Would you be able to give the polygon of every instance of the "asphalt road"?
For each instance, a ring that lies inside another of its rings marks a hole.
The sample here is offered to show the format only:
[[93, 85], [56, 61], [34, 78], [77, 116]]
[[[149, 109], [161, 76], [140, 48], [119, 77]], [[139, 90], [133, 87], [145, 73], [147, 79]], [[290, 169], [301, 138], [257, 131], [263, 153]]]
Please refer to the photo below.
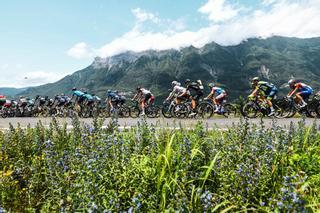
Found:
[[[155, 125], [159, 127], [175, 128], [179, 128], [181, 126], [187, 128], [192, 128], [201, 120], [205, 126], [209, 128], [216, 128], [225, 129], [235, 124], [241, 123], [240, 118], [213, 118], [204, 120], [188, 119], [171, 119], [159, 118], [151, 119], [147, 118], [146, 121], [149, 125]], [[24, 128], [29, 125], [33, 127], [40, 121], [44, 126], [48, 126], [52, 122], [52, 118], [4, 118], [6, 119], [0, 118], [0, 129], [4, 130], [9, 128], [9, 124], [11, 124], [15, 127], [19, 125]], [[289, 127], [292, 122], [295, 126], [299, 121], [302, 121], [302, 118], [278, 119], [270, 119], [266, 118], [262, 120], [265, 127], [270, 127], [274, 124], [287, 128]], [[124, 128], [128, 128], [136, 125], [143, 120], [139, 118], [122, 118], [118, 120], [119, 127]], [[72, 120], [69, 118], [57, 118], [58, 123], [61, 125], [67, 123], [68, 128], [72, 128]], [[306, 125], [309, 126], [316, 122], [317, 127], [320, 127], [320, 119], [314, 119], [307, 118], [305, 121]], [[247, 121], [251, 124], [255, 124], [260, 125], [262, 119], [250, 119]], [[89, 119], [80, 119], [81, 123], [86, 124], [92, 124], [93, 119], [87, 118]], [[104, 126], [107, 126], [110, 122], [112, 118], [107, 118], [104, 122]]]

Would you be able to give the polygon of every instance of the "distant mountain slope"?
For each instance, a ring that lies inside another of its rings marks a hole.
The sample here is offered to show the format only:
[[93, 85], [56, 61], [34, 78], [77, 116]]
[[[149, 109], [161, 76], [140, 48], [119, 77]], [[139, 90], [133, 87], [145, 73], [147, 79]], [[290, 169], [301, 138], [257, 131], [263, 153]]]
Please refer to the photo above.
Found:
[[26, 88], [15, 88], [3, 87], [1, 88], [0, 89], [0, 94], [3, 95], [7, 96], [8, 97], [13, 97], [20, 93], [24, 92], [24, 91], [28, 89]]
[[204, 84], [211, 82], [216, 82], [228, 90], [231, 98], [235, 98], [241, 95], [246, 95], [250, 89], [249, 79], [255, 76], [260, 76], [262, 79], [269, 80], [279, 87], [283, 87], [290, 78], [294, 77], [302, 80], [316, 88], [320, 87], [320, 38], [303, 39], [280, 37], [274, 37], [266, 39], [250, 39], [234, 46], [222, 46], [215, 43], [210, 43], [199, 49], [191, 46], [180, 50], [152, 51], [147, 51], [139, 53], [128, 52], [108, 58], [96, 58], [92, 64], [86, 68], [64, 78], [57, 82], [36, 87], [31, 88], [23, 92], [24, 95], [33, 96], [38, 94], [51, 96], [60, 93], [70, 93], [71, 87], [84, 88], [96, 94], [103, 95], [108, 88], [126, 91], [131, 91], [139, 85], [146, 87], [162, 98], [168, 93], [168, 89], [172, 80], [176, 80], [183, 81], [187, 78], [194, 79], [202, 79]]

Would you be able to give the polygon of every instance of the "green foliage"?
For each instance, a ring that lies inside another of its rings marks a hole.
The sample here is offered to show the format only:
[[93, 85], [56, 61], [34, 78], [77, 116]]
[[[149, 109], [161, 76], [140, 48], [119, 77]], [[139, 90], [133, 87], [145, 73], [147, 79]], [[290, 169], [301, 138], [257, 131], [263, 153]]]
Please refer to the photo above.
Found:
[[40, 123], [34, 128], [29, 127], [25, 129], [18, 127], [0, 133], [0, 209], [12, 212], [55, 212], [59, 211], [76, 212], [82, 211], [97, 212], [165, 212], [181, 211], [186, 212], [216, 212], [239, 211], [267, 212], [271, 211], [288, 212], [319, 211], [320, 198], [320, 160], [319, 156], [320, 146], [320, 134], [315, 127], [305, 127], [303, 121], [296, 126], [291, 126], [289, 131], [274, 124], [272, 128], [265, 128], [263, 124], [251, 126], [245, 121], [226, 130], [208, 130], [202, 123], [198, 123], [193, 130], [180, 129], [168, 129], [155, 126], [148, 126], [146, 120], [141, 120], [136, 127], [120, 131], [115, 119], [106, 129], [102, 129], [102, 120], [95, 119], [92, 126], [82, 124], [75, 117], [72, 130], [68, 130], [66, 125], [60, 126], [54, 119], [48, 129]]

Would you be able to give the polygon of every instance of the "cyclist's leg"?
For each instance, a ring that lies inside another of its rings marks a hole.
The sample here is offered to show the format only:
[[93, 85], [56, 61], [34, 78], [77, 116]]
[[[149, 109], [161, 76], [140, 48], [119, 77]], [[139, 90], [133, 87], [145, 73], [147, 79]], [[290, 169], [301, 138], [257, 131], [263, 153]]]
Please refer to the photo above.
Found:
[[222, 103], [226, 96], [225, 94], [221, 93], [221, 94], [217, 96], [214, 100], [214, 104], [215, 103], [217, 107], [217, 111], [221, 111], [221, 109]]
[[267, 102], [271, 110], [273, 110], [273, 106], [272, 101], [276, 95], [278, 91], [275, 89], [271, 90], [270, 92], [267, 96]]
[[298, 98], [300, 104], [301, 102], [303, 106], [307, 105], [306, 100], [307, 102], [307, 100], [311, 94], [311, 91], [307, 90], [303, 90], [305, 91], [298, 92], [296, 95], [297, 99]]

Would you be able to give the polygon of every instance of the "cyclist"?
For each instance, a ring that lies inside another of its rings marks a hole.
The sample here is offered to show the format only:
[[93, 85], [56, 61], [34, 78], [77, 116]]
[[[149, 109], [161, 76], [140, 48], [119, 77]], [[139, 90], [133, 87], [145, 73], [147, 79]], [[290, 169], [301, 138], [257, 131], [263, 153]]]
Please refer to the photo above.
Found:
[[262, 95], [261, 99], [264, 100], [266, 100], [268, 105], [269, 106], [271, 111], [268, 116], [273, 116], [275, 111], [272, 102], [272, 101], [275, 97], [278, 91], [278, 90], [274, 84], [264, 81], [260, 81], [259, 77], [254, 77], [252, 80], [252, 84], [253, 90], [251, 94], [247, 97], [255, 97], [259, 94]]
[[172, 91], [169, 95], [166, 100], [167, 101], [171, 100], [171, 98], [176, 97], [175, 102], [177, 103], [175, 104], [180, 104], [183, 99], [184, 98], [178, 97], [181, 95], [186, 92], [186, 88], [181, 86], [181, 84], [180, 83], [176, 81], [172, 81], [173, 90]]
[[78, 89], [74, 87], [72, 90], [73, 91], [72, 98], [72, 100], [75, 96], [75, 103], [77, 103], [79, 105], [83, 102], [84, 98], [84, 92], [80, 91], [82, 90], [76, 90]]
[[206, 99], [209, 99], [213, 101], [213, 102], [216, 106], [215, 113], [222, 112], [223, 112], [222, 104], [225, 99], [227, 96], [227, 94], [225, 90], [219, 87], [215, 87], [217, 86], [213, 83], [209, 83], [210, 92]]
[[289, 98], [296, 93], [295, 97], [299, 100], [299, 103], [301, 107], [302, 108], [306, 106], [307, 106], [307, 102], [306, 102], [311, 94], [313, 93], [313, 89], [308, 85], [300, 82], [298, 82], [294, 79], [290, 79], [288, 83], [291, 89], [291, 90], [288, 95], [288, 99]]
[[60, 95], [56, 95], [55, 98], [55, 103], [56, 101], [55, 106], [56, 104], [59, 108], [60, 107], [66, 104], [70, 99], [67, 95], [66, 97], [63, 93]]
[[83, 96], [85, 104], [88, 106], [90, 106], [94, 103], [94, 99], [92, 95], [87, 93], [87, 91], [85, 91]]
[[137, 92], [133, 99], [134, 100], [138, 99], [140, 101], [140, 105], [142, 112], [140, 115], [143, 116], [145, 115], [145, 109], [146, 105], [149, 105], [153, 103], [155, 98], [154, 97], [152, 93], [148, 90], [139, 86], [136, 90]]
[[71, 98], [63, 93], [62, 93], [60, 97], [61, 97], [62, 100], [64, 100], [64, 105], [69, 105], [70, 101], [71, 103]]
[[94, 100], [94, 101], [96, 104], [100, 104], [101, 102], [101, 98], [98, 96], [94, 94], [92, 94], [92, 96]]
[[114, 109], [114, 106], [117, 106], [120, 100], [120, 98], [118, 94], [114, 91], [108, 90], [107, 93], [107, 97], [106, 102], [110, 108], [111, 113]]
[[0, 107], [2, 107], [6, 102], [6, 96], [2, 95], [0, 95]]
[[186, 87], [186, 91], [178, 97], [180, 98], [189, 97], [191, 100], [191, 107], [193, 112], [189, 115], [191, 116], [196, 114], [196, 106], [199, 100], [204, 93], [203, 92], [203, 86], [201, 80], [197, 80], [196, 82], [191, 82], [191, 80], [190, 79], [186, 79], [185, 82]]

